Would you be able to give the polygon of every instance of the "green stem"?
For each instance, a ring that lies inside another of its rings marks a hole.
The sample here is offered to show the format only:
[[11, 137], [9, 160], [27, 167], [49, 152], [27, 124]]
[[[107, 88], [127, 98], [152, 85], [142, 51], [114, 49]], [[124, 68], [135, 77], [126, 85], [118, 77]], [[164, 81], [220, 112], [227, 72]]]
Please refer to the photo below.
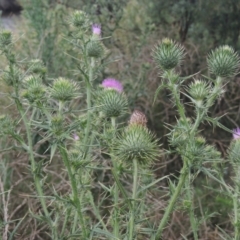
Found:
[[78, 214], [76, 211], [74, 214], [73, 225], [72, 223], [71, 233], [74, 234], [76, 230], [77, 226], [78, 218]]
[[64, 221], [61, 232], [61, 236], [64, 236], [64, 232], [65, 230], [70, 216], [72, 208], [67, 208], [66, 213], [64, 217]]
[[28, 123], [26, 116], [23, 110], [22, 105], [19, 100], [19, 99], [16, 98], [15, 101], [17, 108], [20, 114], [24, 124], [26, 131], [27, 135], [28, 147], [28, 152], [30, 159], [31, 165], [31, 169], [33, 176], [36, 189], [38, 196], [40, 200], [41, 205], [45, 216], [51, 225], [52, 234], [54, 237], [54, 239], [58, 239], [57, 235], [57, 231], [55, 225], [53, 224], [48, 211], [44, 195], [40, 180], [38, 173], [36, 173], [37, 168], [36, 165], [33, 152], [33, 146], [31, 132], [29, 125], [31, 123]]
[[87, 82], [86, 81], [87, 98], [87, 126], [86, 126], [84, 142], [85, 148], [85, 156], [87, 156], [89, 149], [89, 143], [88, 145], [90, 131], [91, 121], [91, 86], [93, 79], [93, 71], [95, 63], [94, 58], [91, 58], [89, 66], [89, 78]]
[[137, 192], [138, 174], [138, 163], [136, 159], [134, 159], [133, 162], [133, 168], [134, 166], [133, 173], [133, 183], [132, 200], [132, 205], [131, 214], [129, 222], [129, 240], [133, 240], [135, 229], [135, 203], [137, 196]]
[[[118, 209], [119, 193], [117, 184], [115, 182], [114, 191], [114, 211], [113, 216], [114, 222], [113, 226], [114, 230], [113, 230], [115, 238], [119, 238], [119, 228], [118, 213]], [[116, 174], [117, 172], [118, 174], [118, 167], [116, 162], [113, 156], [112, 157], [113, 168]], [[115, 132], [116, 124], [116, 118], [114, 117], [112, 117], [111, 120], [112, 127], [114, 132]]]
[[191, 228], [193, 232], [194, 238], [194, 240], [198, 240], [197, 228], [196, 219], [194, 215], [193, 199], [191, 189], [191, 173], [189, 173], [189, 176], [187, 181], [185, 181], [186, 186], [185, 189], [187, 190], [187, 194], [188, 200], [190, 205], [188, 210], [189, 212]]
[[157, 240], [161, 239], [161, 235], [167, 223], [171, 213], [172, 213], [174, 206], [181, 192], [183, 186], [185, 182], [185, 180], [188, 174], [187, 168], [187, 164], [185, 159], [184, 162], [184, 164], [182, 169], [181, 170], [181, 171], [178, 184], [172, 196], [165, 212], [157, 230], [156, 237]]
[[180, 93], [178, 93], [178, 85], [174, 84], [171, 84], [170, 87], [171, 90], [176, 104], [178, 111], [179, 114], [181, 119], [183, 119], [186, 124], [188, 124], [187, 119], [185, 114], [185, 110], [183, 104], [181, 102], [180, 97]]
[[239, 227], [239, 206], [238, 208], [239, 202], [239, 186], [238, 182], [239, 183], [238, 179], [239, 173], [240, 168], [237, 166], [235, 166], [235, 176], [236, 174], [235, 181], [235, 187], [233, 197], [234, 214], [234, 240], [238, 240], [240, 236]]
[[204, 115], [204, 112], [201, 113], [199, 109], [197, 109], [197, 117], [195, 121], [194, 125], [191, 131], [190, 132], [191, 137], [193, 134], [194, 134], [198, 127]]
[[78, 192], [76, 180], [74, 175], [72, 172], [71, 165], [70, 167], [69, 161], [66, 150], [64, 145], [60, 145], [59, 147], [62, 158], [65, 166], [66, 166], [68, 173], [69, 178], [71, 183], [73, 199], [74, 206], [76, 207], [78, 215], [80, 220], [81, 228], [83, 233], [84, 239], [88, 239], [87, 236], [88, 235], [87, 233], [85, 221], [82, 213], [82, 209], [80, 199], [78, 195]]

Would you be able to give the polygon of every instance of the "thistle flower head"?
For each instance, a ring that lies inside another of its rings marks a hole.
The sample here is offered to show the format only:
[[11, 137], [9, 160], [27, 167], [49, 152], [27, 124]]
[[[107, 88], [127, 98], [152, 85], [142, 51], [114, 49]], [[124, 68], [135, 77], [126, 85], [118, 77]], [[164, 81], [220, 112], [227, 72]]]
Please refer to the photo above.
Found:
[[183, 59], [185, 54], [184, 53], [184, 49], [182, 46], [167, 38], [165, 38], [155, 47], [153, 55], [156, 62], [163, 70], [169, 70], [173, 69], [179, 65]]
[[73, 133], [73, 137], [75, 141], [78, 141], [80, 139], [78, 135], [75, 133]]
[[218, 77], [231, 77], [235, 75], [236, 74], [239, 67], [240, 61], [238, 54], [230, 47], [226, 45], [226, 46], [219, 47], [210, 53], [207, 59], [208, 67], [211, 73]]
[[45, 93], [46, 91], [44, 85], [42, 84], [42, 80], [39, 75], [31, 75], [27, 77], [26, 77], [23, 82], [23, 87], [24, 87], [27, 89], [22, 92], [22, 97], [26, 98], [30, 103], [38, 102], [45, 99]]
[[100, 36], [101, 34], [101, 25], [97, 24], [93, 24], [92, 27], [92, 32], [95, 36], [96, 35]]
[[78, 88], [76, 84], [75, 83], [64, 78], [60, 78], [62, 77], [59, 78], [55, 80], [51, 89], [51, 96], [55, 99], [61, 101], [69, 101], [73, 99], [76, 95], [76, 92]]
[[158, 145], [154, 135], [145, 127], [141, 125], [134, 124], [127, 127], [121, 136], [120, 135], [117, 141], [116, 141], [114, 153], [117, 158], [122, 161], [126, 163], [128, 165], [130, 165], [134, 159], [136, 159], [140, 165], [149, 165], [154, 161], [156, 160], [159, 155]]
[[86, 47], [87, 55], [90, 57], [97, 58], [101, 58], [104, 54], [104, 48], [102, 44], [99, 40], [92, 39], [92, 40], [88, 42]]
[[106, 89], [113, 89], [119, 92], [119, 93], [123, 92], [123, 85], [117, 80], [112, 78], [108, 78], [106, 79], [102, 82], [102, 86]]
[[73, 26], [78, 27], [85, 27], [87, 24], [89, 20], [88, 16], [85, 12], [81, 11], [75, 11], [73, 14], [72, 18], [70, 19], [72, 20], [70, 20], [73, 25]]
[[54, 115], [56, 116], [52, 116], [50, 123], [49, 133], [55, 138], [59, 140], [61, 140], [65, 138], [66, 129], [66, 125], [65, 121], [62, 116], [58, 115]]
[[35, 74], [39, 74], [42, 77], [46, 74], [47, 70], [47, 69], [44, 65], [42, 61], [43, 60], [38, 59], [34, 59], [33, 61], [32, 59], [28, 65], [29, 65], [29, 73]]
[[97, 104], [100, 105], [100, 109], [104, 114], [107, 117], [118, 117], [122, 115], [126, 112], [128, 104], [125, 94], [117, 92], [116, 90], [112, 89], [111, 89], [107, 91], [101, 91], [97, 100]]
[[21, 70], [17, 67], [15, 66], [10, 70], [9, 66], [7, 66], [2, 76], [3, 81], [7, 84], [7, 85], [12, 86], [15, 84], [18, 84], [22, 78], [23, 74]]
[[129, 121], [129, 125], [141, 125], [146, 127], [147, 122], [147, 118], [146, 118], [145, 114], [138, 110], [134, 110], [134, 111], [131, 116]]
[[202, 100], [208, 96], [209, 94], [209, 89], [210, 91], [209, 85], [204, 81], [200, 80], [196, 80], [190, 84], [189, 89], [189, 94], [196, 100]]
[[233, 137], [235, 140], [240, 139], [240, 128], [237, 128], [233, 130]]

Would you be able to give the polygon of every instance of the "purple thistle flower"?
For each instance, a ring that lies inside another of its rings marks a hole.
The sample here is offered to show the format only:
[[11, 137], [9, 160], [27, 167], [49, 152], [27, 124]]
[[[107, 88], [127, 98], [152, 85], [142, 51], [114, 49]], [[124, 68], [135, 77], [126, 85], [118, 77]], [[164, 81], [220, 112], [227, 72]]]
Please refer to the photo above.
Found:
[[92, 30], [93, 34], [100, 36], [101, 34], [101, 25], [97, 24], [93, 24], [92, 26]]
[[75, 141], [79, 140], [79, 136], [75, 133], [73, 133], [73, 137]]
[[112, 78], [108, 78], [106, 79], [102, 82], [102, 86], [107, 89], [113, 89], [119, 92], [119, 93], [123, 92], [123, 85], [117, 80]]
[[240, 137], [240, 128], [237, 128], [233, 130], [233, 138], [235, 139], [239, 139]]

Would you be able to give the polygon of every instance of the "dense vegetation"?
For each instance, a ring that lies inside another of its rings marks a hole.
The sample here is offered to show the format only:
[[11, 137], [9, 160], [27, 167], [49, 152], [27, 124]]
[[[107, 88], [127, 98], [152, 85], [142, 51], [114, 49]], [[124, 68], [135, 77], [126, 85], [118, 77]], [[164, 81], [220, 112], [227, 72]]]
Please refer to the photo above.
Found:
[[137, 0], [93, 0], [89, 1], [21, 0], [23, 9], [17, 31], [12, 33], [2, 30], [0, 36], [1, 61], [0, 130], [0, 217], [1, 235], [3, 239], [195, 239], [240, 239], [239, 217], [239, 151], [239, 87], [240, 81], [238, 76], [240, 43], [239, 38], [240, 21], [238, 16], [240, 8], [240, 0], [201, 1], [197, 0]]

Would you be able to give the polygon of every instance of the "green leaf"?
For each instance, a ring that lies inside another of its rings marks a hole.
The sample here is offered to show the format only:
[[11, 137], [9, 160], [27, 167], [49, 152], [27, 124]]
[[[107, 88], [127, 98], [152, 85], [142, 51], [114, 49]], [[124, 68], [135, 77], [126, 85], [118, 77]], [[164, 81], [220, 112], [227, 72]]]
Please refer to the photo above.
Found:
[[98, 228], [94, 228], [92, 231], [97, 233], [102, 234], [111, 238], [108, 239], [114, 239], [112, 240], [116, 239], [114, 240], [120, 240], [120, 239], [116, 237], [109, 232], [107, 232]]
[[57, 144], [55, 142], [51, 147], [50, 161], [49, 164], [50, 164], [55, 153], [57, 148]]
[[23, 217], [23, 219], [22, 217], [18, 223], [9, 236], [9, 240], [12, 240], [16, 232], [21, 224], [28, 214], [27, 212]]
[[111, 191], [111, 189], [107, 187], [103, 184], [100, 182], [98, 182], [102, 188], [106, 191], [110, 193]]
[[155, 181], [140, 189], [137, 194], [141, 193], [141, 192], [146, 190], [154, 185], [159, 182], [166, 178], [168, 178], [168, 174], [167, 176], [165, 176], [161, 178], [160, 178]]
[[153, 104], [154, 104], [159, 93], [161, 89], [162, 89], [167, 86], [164, 84], [160, 84], [162, 85], [159, 85], [154, 95], [154, 99]]

